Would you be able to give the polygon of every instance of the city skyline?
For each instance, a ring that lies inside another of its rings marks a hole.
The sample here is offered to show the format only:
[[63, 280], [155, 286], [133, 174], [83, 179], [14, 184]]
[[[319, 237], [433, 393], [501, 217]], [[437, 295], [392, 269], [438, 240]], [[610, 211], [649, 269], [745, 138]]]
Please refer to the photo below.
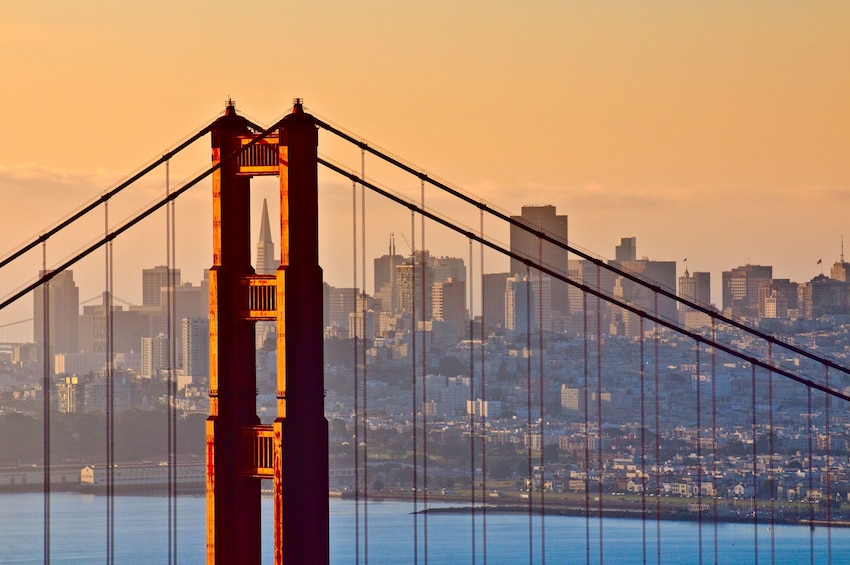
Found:
[[[22, 6], [0, 24], [5, 46], [16, 55], [0, 62], [6, 77], [25, 77], [7, 95], [9, 136], [0, 140], [0, 181], [7, 202], [0, 214], [2, 254], [96, 196], [218, 115], [231, 95], [239, 111], [264, 124], [285, 113], [293, 96], [303, 96], [308, 108], [516, 215], [522, 206], [550, 203], [570, 218], [570, 237], [576, 245], [606, 257], [620, 236], [637, 236], [649, 257], [680, 261], [687, 256], [690, 270], [719, 274], [734, 265], [771, 264], [779, 276], [803, 282], [818, 274], [817, 260], [829, 265], [838, 259], [850, 179], [847, 96], [850, 80], [843, 71], [847, 53], [842, 22], [848, 21], [850, 6], [831, 4], [809, 9], [789, 2], [670, 7], [666, 2], [643, 2], [640, 7], [536, 5], [522, 10], [473, 2], [447, 10], [414, 5], [390, 10], [377, 1], [336, 11], [308, 5], [286, 10], [275, 4], [236, 14], [223, 2], [206, 5], [200, 27], [182, 25], [199, 16], [191, 5], [170, 8], [171, 18], [159, 18], [157, 4], [100, 10], [95, 6]], [[283, 65], [269, 56], [247, 60], [235, 51], [214, 57], [214, 37], [234, 26], [253, 30], [260, 19], [287, 21], [292, 43], [303, 47]], [[178, 203], [179, 238], [187, 274], [209, 266], [209, 185], [204, 183]], [[350, 186], [322, 171], [323, 239], [348, 236]], [[171, 165], [173, 186], [209, 161], [207, 141]], [[351, 261], [333, 252], [334, 243], [324, 243], [322, 262], [328, 279], [345, 286]], [[117, 220], [154, 198], [164, 188], [149, 180], [129, 202], [109, 212]], [[143, 237], [117, 242], [147, 264], [162, 264]], [[276, 214], [278, 197], [260, 186], [255, 210], [269, 193], [270, 214]], [[404, 213], [390, 231], [411, 235]], [[505, 129], [506, 119], [527, 121], [527, 127]], [[383, 250], [386, 232], [367, 244]], [[337, 88], [355, 76], [359, 89]], [[434, 242], [427, 245], [436, 254], [452, 254]], [[368, 176], [378, 167], [367, 159]], [[191, 248], [186, 234], [198, 235]], [[49, 256], [65, 256], [61, 246]], [[312, 33], [319, 22], [325, 33]]]

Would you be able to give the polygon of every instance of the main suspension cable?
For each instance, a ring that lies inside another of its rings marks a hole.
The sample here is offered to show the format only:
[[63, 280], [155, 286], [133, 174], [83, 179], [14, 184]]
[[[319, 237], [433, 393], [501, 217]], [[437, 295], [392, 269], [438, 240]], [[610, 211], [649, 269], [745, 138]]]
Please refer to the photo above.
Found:
[[[707, 315], [712, 318], [820, 363], [850, 376], [850, 368], [793, 344], [781, 340], [775, 336], [752, 327], [731, 317], [725, 316], [712, 307], [678, 295], [674, 290], [668, 289], [655, 282], [644, 278], [615, 264], [610, 264], [566, 243], [561, 239], [543, 230], [539, 230], [518, 219], [496, 210], [485, 204], [383, 152], [321, 120], [316, 119], [317, 126], [326, 130], [412, 175], [448, 193], [458, 199], [505, 222], [510, 225], [590, 262], [595, 265], [685, 306]], [[335, 170], [344, 176], [349, 175], [320, 158], [320, 163]], [[525, 262], [532, 261], [529, 257], [516, 255], [515, 259]]]
[[[712, 343], [709, 338], [680, 326], [675, 322], [660, 316], [659, 312], [650, 313], [637, 306], [607, 294], [598, 289], [576, 281], [556, 270], [544, 265], [537, 265], [535, 261], [512, 251], [496, 243], [486, 240], [478, 235], [418, 206], [367, 181], [358, 178], [356, 174], [345, 171], [338, 166], [320, 157], [317, 160], [319, 164], [347, 178], [360, 181], [368, 188], [386, 198], [409, 209], [413, 213], [423, 214], [429, 219], [449, 229], [481, 243], [503, 255], [517, 260], [526, 265], [539, 269], [546, 274], [610, 304], [620, 307], [634, 314], [645, 317], [654, 323], [670, 329], [682, 335], [709, 345], [760, 368], [769, 370], [770, 364], [731, 346], [720, 343]], [[780, 367], [772, 367], [775, 373], [840, 399], [850, 402], [850, 395], [840, 391], [827, 388], [822, 384], [800, 376]], [[820, 363], [850, 374], [850, 369], [837, 365], [832, 361], [807, 352], [806, 356]], [[652, 291], [658, 294], [664, 294], [662, 289], [652, 287]], [[605, 268], [604, 263], [598, 263], [597, 269]], [[779, 341], [780, 346], [784, 347], [787, 345]]]
[[[152, 204], [100, 239], [91, 244], [48, 272], [46, 266], [46, 256], [45, 254], [43, 273], [38, 279], [0, 302], [0, 311], [37, 288], [47, 283], [60, 273], [66, 270], [104, 245], [121, 235], [183, 194], [222, 167], [222, 164], [229, 161], [247, 151], [280, 127], [280, 121], [267, 129], [263, 130], [250, 141], [237, 150], [191, 179], [178, 189]], [[35, 245], [39, 242], [46, 246], [47, 238], [41, 235]], [[13, 258], [9, 258], [0, 264], [0, 268], [9, 262]], [[172, 155], [176, 152], [171, 152], [166, 155]], [[23, 250], [15, 255], [23, 254]], [[62, 224], [68, 225], [68, 220]], [[49, 233], [55, 233], [55, 228]]]
[[174, 149], [165, 153], [159, 158], [114, 188], [106, 192], [99, 198], [90, 203], [52, 228], [42, 233], [36, 238], [0, 261], [0, 270], [4, 267], [32, 249], [46, 241], [98, 207], [99, 205], [108, 201], [161, 165], [210, 132], [211, 123], [180, 144]]

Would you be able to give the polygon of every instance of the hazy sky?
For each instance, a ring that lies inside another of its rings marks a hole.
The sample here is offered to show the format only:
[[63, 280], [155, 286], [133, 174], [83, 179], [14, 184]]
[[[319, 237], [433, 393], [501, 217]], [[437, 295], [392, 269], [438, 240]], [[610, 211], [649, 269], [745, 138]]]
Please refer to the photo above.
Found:
[[[216, 118], [231, 95], [239, 111], [264, 124], [274, 121], [300, 96], [312, 112], [515, 214], [523, 204], [554, 204], [569, 217], [571, 241], [609, 258], [620, 236], [637, 236], [639, 256], [680, 261], [687, 256], [690, 270], [710, 270], [717, 298], [721, 271], [747, 262], [774, 265], [774, 276], [805, 282], [838, 258], [846, 230], [850, 198], [850, 3], [841, 1], [587, 2], [548, 1], [512, 2], [297, 2], [147, 1], [36, 1], [15, 3], [0, 16], [0, 71], [4, 79], [4, 123], [0, 140], [0, 245], [4, 253]], [[208, 182], [179, 207], [181, 253], [190, 263], [188, 279], [210, 262], [208, 234], [192, 248], [192, 221], [209, 228]], [[323, 172], [326, 191], [342, 191], [324, 204], [326, 233], [350, 235], [350, 185]], [[343, 243], [324, 244], [323, 265], [332, 284], [351, 285], [351, 258], [332, 255]], [[141, 238], [123, 243], [126, 272], [161, 263]], [[172, 169], [172, 185], [208, 164], [208, 140]], [[163, 188], [153, 181], [110, 216], [117, 220], [151, 199]], [[390, 230], [411, 232], [403, 210], [395, 228], [370, 215], [381, 252]], [[358, 155], [335, 156], [324, 135], [319, 151], [359, 166]], [[463, 240], [456, 249], [435, 249], [438, 254], [468, 255]], [[3, 295], [20, 285], [4, 275]], [[82, 289], [83, 299], [99, 292]]]

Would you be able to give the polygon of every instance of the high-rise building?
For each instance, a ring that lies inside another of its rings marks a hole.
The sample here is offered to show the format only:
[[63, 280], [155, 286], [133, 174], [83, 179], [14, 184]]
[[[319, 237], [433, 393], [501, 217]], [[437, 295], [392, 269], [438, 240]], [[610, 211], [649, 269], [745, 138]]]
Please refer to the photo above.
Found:
[[[510, 242], [511, 252], [540, 263], [555, 272], [566, 277], [568, 273], [568, 254], [566, 250], [548, 241], [542, 241], [536, 236], [515, 225], [510, 226]], [[555, 206], [545, 205], [541, 206], [522, 206], [520, 216], [512, 216], [511, 219], [520, 222], [532, 229], [542, 232], [564, 244], [568, 243], [568, 217], [564, 215], [557, 215]], [[563, 315], [569, 314], [568, 285], [560, 281], [552, 281], [552, 309]], [[521, 261], [511, 257], [511, 275], [522, 275], [526, 274], [526, 265]]]
[[269, 275], [274, 274], [280, 264], [280, 259], [275, 253], [275, 246], [272, 238], [269, 219], [267, 200], [264, 198], [258, 242], [257, 245], [257, 255], [255, 269], [256, 274], [260, 274]]
[[209, 363], [210, 359], [209, 350], [209, 319], [205, 317], [196, 317], [194, 318], [182, 318], [181, 323], [182, 347], [182, 367], [186, 375], [193, 377], [193, 382], [206, 382], [209, 377]]
[[756, 318], [759, 312], [759, 290], [762, 285], [770, 284], [772, 280], [772, 266], [751, 265], [747, 264], [722, 273], [723, 311], [737, 317]]
[[[150, 335], [150, 321], [149, 316], [135, 310], [125, 310], [122, 306], [113, 303], [111, 308], [112, 322], [112, 349], [114, 353], [129, 353], [133, 351], [138, 352], [141, 338]], [[78, 320], [78, 348], [80, 352], [89, 353], [101, 353], [106, 351], [108, 294], [104, 293], [103, 300], [105, 304], [84, 306], [83, 311]]]
[[[169, 269], [165, 266], [155, 266], [157, 267], [142, 270], [142, 278], [143, 306], [158, 306], [162, 305], [162, 289], [169, 287]], [[171, 269], [171, 281], [174, 286], [179, 286], [181, 281], [180, 269]]]
[[[672, 299], [662, 296], [658, 297], [656, 312], [656, 301], [654, 293], [648, 288], [631, 281], [624, 277], [616, 277], [613, 290], [614, 295], [649, 312], [657, 313], [659, 317], [674, 321], [678, 320], [677, 303]], [[654, 285], [658, 285], [674, 293], [676, 289], [676, 263], [672, 261], [660, 261], [644, 259], [613, 261], [621, 268], [638, 276]], [[622, 319], [626, 335], [637, 336], [640, 332], [640, 323], [637, 315], [630, 312], [617, 312], [620, 308], [613, 308], [612, 319]], [[616, 254], [621, 258], [636, 255], [636, 238], [621, 238], [621, 243], [616, 250]]]
[[685, 274], [679, 278], [679, 295], [692, 301], [708, 306], [711, 300], [710, 291], [710, 272], [695, 272], [691, 275], [686, 268]]
[[432, 288], [434, 281], [434, 271], [432, 267], [428, 251], [416, 251], [412, 257], [407, 259], [401, 264], [396, 266], [396, 281], [398, 292], [398, 309], [406, 313], [415, 313], [416, 320], [430, 320], [432, 316], [431, 310], [432, 306]]
[[843, 235], [841, 241], [841, 248], [840, 261], [833, 264], [830, 274], [830, 278], [841, 282], [850, 283], [850, 263], [845, 262]]
[[798, 303], [799, 317], [806, 319], [814, 319], [826, 315], [850, 315], [850, 283], [842, 282], [819, 274], [807, 283], [798, 284]]
[[327, 286], [327, 303], [325, 308], [328, 318], [327, 326], [334, 326], [343, 330], [348, 330], [349, 318], [349, 314], [356, 311], [357, 301], [359, 293], [359, 289], [353, 288], [342, 288]]
[[402, 263], [404, 259], [401, 255], [397, 255], [395, 249], [394, 238], [391, 233], [388, 254], [382, 256], [374, 259], [374, 296], [381, 300], [381, 310], [388, 312], [394, 312], [398, 307], [398, 300], [396, 280], [396, 267]]
[[508, 273], [483, 274], [483, 286], [482, 290], [483, 296], [483, 315], [484, 323], [487, 328], [504, 327], [505, 323], [505, 302], [506, 282], [510, 274]]
[[795, 317], [798, 309], [798, 284], [787, 279], [773, 279], [769, 284], [763, 284], [759, 287], [758, 310], [758, 318], [778, 318]]
[[533, 332], [537, 330], [537, 323], [535, 301], [535, 294], [532, 287], [532, 282], [524, 275], [516, 275], [506, 279], [505, 306], [505, 329], [517, 333]]
[[[678, 291], [679, 296], [708, 307], [711, 299], [710, 290], [710, 272], [695, 272], [691, 274], [686, 269], [685, 274], [678, 279], [679, 286]], [[679, 320], [688, 328], [696, 328], [710, 325], [710, 317], [706, 314], [679, 303]]]
[[463, 258], [443, 257], [431, 257], [431, 266], [434, 271], [434, 282], [437, 283], [446, 281], [449, 279], [459, 282], [466, 282], [466, 267]]
[[[261, 275], [274, 275], [280, 264], [280, 258], [275, 252], [275, 245], [272, 239], [267, 201], [264, 197], [257, 247], [257, 251], [255, 267], [255, 273]], [[257, 349], [264, 347], [266, 340], [276, 335], [276, 323], [272, 321], [257, 321], [255, 325], [255, 345]]]
[[[49, 329], [49, 341], [51, 352], [55, 354], [64, 353], [75, 353], [79, 351], [78, 336], [79, 304], [79, 290], [73, 279], [73, 271], [66, 270], [56, 274], [47, 284], [35, 288], [33, 295], [33, 311], [34, 343], [43, 345], [45, 334], [45, 291], [48, 297], [47, 305], [49, 315], [47, 321]], [[40, 271], [39, 275], [44, 277], [45, 271]]]
[[141, 376], [148, 378], [155, 378], [159, 376], [161, 372], [167, 370], [169, 366], [169, 340], [165, 335], [161, 334], [155, 337], [142, 338], [141, 343]]
[[615, 247], [615, 262], [622, 263], [628, 261], [635, 261], [637, 256], [636, 253], [636, 237], [625, 237], [620, 239], [620, 244]]
[[432, 289], [432, 320], [453, 324], [455, 337], [463, 335], [468, 317], [466, 306], [466, 285], [464, 281], [457, 281], [450, 277], [446, 281], [434, 283]]
[[376, 324], [375, 321], [375, 311], [370, 309], [367, 310], [361, 309], [349, 313], [348, 326], [348, 337], [353, 339], [354, 337], [361, 339], [374, 340]]

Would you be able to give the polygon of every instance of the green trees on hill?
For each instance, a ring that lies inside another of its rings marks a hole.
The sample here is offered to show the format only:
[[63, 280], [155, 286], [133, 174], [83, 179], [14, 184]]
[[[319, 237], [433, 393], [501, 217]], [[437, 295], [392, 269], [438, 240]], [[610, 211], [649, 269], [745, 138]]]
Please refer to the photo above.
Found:
[[[86, 464], [104, 462], [106, 450], [106, 419], [104, 414], [53, 414], [50, 421], [51, 435], [51, 459], [53, 463], [77, 461]], [[131, 410], [116, 414], [114, 419], [115, 431], [114, 441], [116, 462], [123, 462], [147, 460], [166, 460], [168, 456], [168, 424], [165, 410], [150, 411]], [[41, 464], [43, 457], [43, 423], [41, 419], [16, 413], [0, 414], [0, 465]], [[177, 420], [177, 449], [179, 458], [193, 456], [204, 458], [205, 440], [205, 414], [193, 414]]]

